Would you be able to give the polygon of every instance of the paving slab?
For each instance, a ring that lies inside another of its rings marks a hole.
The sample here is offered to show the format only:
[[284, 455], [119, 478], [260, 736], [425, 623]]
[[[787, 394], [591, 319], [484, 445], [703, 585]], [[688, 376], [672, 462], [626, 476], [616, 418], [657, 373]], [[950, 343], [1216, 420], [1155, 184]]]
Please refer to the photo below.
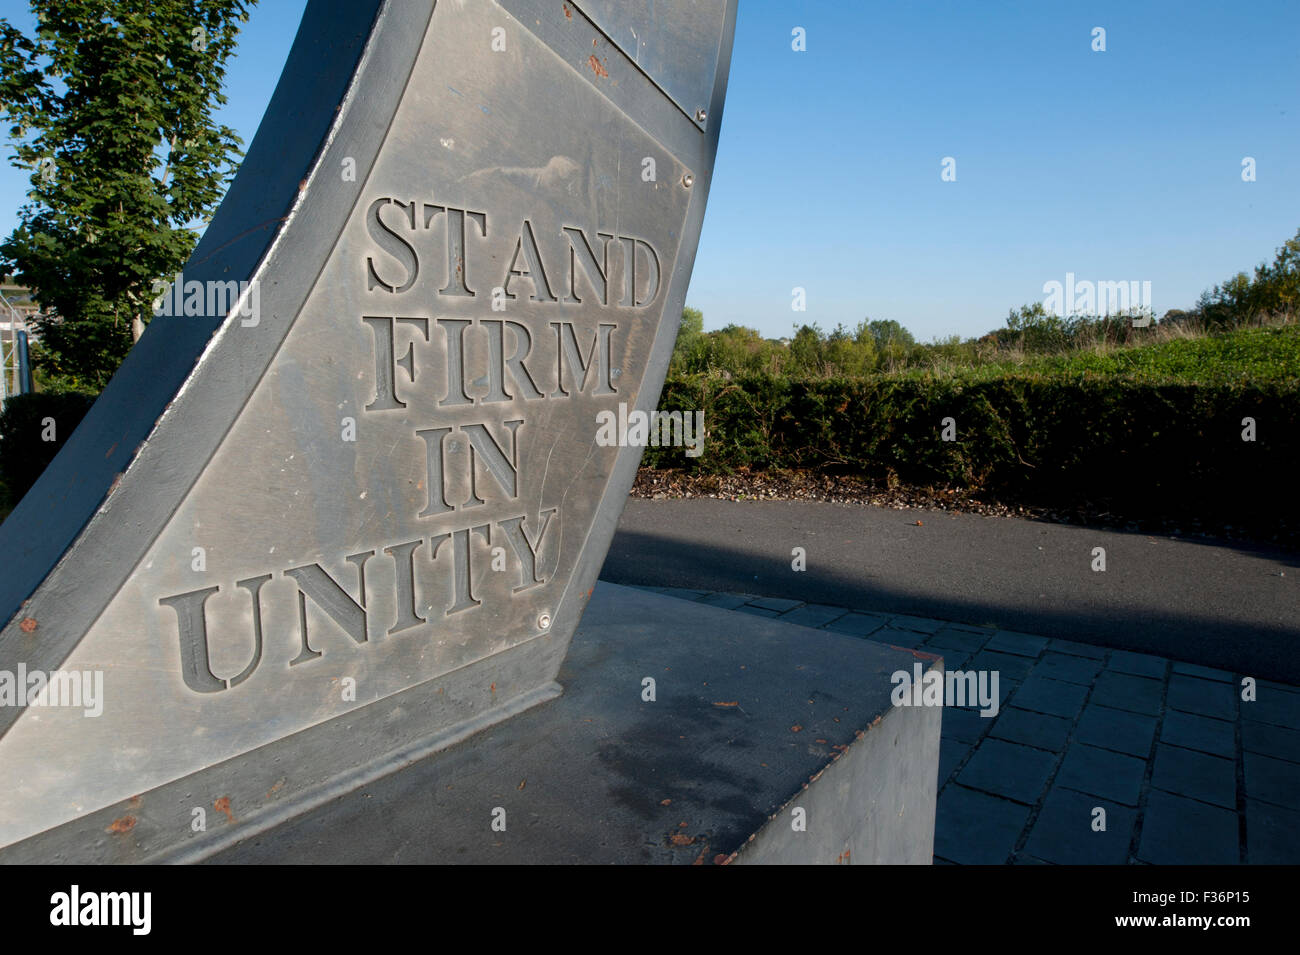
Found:
[[1024, 710], [1016, 707], [1008, 707], [1001, 711], [989, 735], [1056, 753], [1063, 750], [1071, 728], [1071, 721], [1067, 719]]
[[1091, 702], [1153, 716], [1160, 714], [1164, 689], [1162, 681], [1110, 671], [1103, 671], [1092, 688]]
[[788, 623], [814, 628], [820, 628], [833, 621], [838, 619], [847, 613], [847, 609], [818, 605], [807, 604], [782, 614], [780, 619]]
[[1088, 692], [1087, 688], [1061, 681], [1032, 675], [1021, 684], [1012, 699], [1014, 705], [1021, 708], [1056, 716], [1073, 719], [1081, 709]]
[[1069, 640], [1057, 639], [1051, 639], [1048, 648], [1054, 651], [1097, 660], [1104, 660], [1108, 651], [1104, 648]]
[[1237, 717], [1235, 693], [1235, 688], [1231, 685], [1184, 675], [1173, 675], [1169, 682], [1167, 705], [1172, 709], [1223, 720], [1233, 720]]
[[922, 633], [932, 634], [946, 626], [945, 621], [909, 615], [890, 615], [890, 625], [896, 629], [911, 630]]
[[1035, 662], [1030, 658], [988, 650], [984, 650], [974, 655], [969, 662], [969, 668], [976, 670], [998, 672], [1001, 679], [1005, 678], [1022, 682], [1030, 673]]
[[744, 596], [735, 594], [719, 593], [715, 592], [700, 598], [698, 602], [728, 610], [737, 608], [746, 604], [749, 600]]
[[1235, 723], [1177, 711], [1171, 710], [1166, 712], [1161, 729], [1161, 742], [1230, 759], [1236, 757]]
[[1295, 865], [1300, 858], [1300, 812], [1255, 800], [1248, 799], [1246, 805], [1248, 860], [1251, 864]]
[[980, 716], [977, 711], [965, 708], [944, 707], [941, 728], [942, 738], [951, 738], [971, 743], [978, 741], [992, 727], [993, 719]]
[[1047, 647], [1048, 638], [1008, 631], [998, 631], [985, 645], [986, 649], [1032, 657], [1036, 657]]
[[1234, 675], [1224, 670], [1211, 668], [1199, 665], [1175, 661], [1172, 668], [1174, 673], [1181, 674], [1222, 682], [1234, 682]]
[[998, 739], [988, 739], [981, 744], [958, 775], [957, 780], [961, 785], [1004, 797], [1031, 806], [1037, 803], [1057, 759], [1054, 754]]
[[1241, 705], [1241, 715], [1246, 718], [1300, 730], [1300, 695], [1272, 689], [1259, 687], [1257, 698], [1249, 702], [1243, 701]]
[[972, 744], [950, 736], [941, 736], [938, 776], [938, 786], [941, 790], [947, 782], [952, 773], [961, 762], [972, 750]]
[[1245, 778], [1245, 790], [1248, 798], [1283, 806], [1292, 809], [1300, 809], [1300, 764], [1277, 759], [1248, 751], [1244, 756]]
[[1124, 805], [1136, 807], [1139, 802], [1146, 761], [1073, 741], [1067, 753], [1053, 784], [1096, 796], [1111, 799]]
[[1122, 650], [1114, 650], [1106, 663], [1107, 669], [1125, 673], [1157, 679], [1163, 679], [1170, 662], [1164, 658], [1151, 655]]
[[1245, 750], [1293, 762], [1300, 762], [1300, 731], [1277, 725], [1244, 719], [1241, 722], [1243, 746]]
[[1237, 813], [1198, 801], [1153, 789], [1148, 794], [1142, 821], [1142, 832], [1137, 857], [1141, 861], [1158, 865], [1229, 865], [1240, 863], [1239, 829]]
[[[865, 635], [867, 639], [889, 645], [911, 649], [922, 648], [927, 635], [911, 631], [896, 630], [888, 627], [884, 627], [873, 631]], [[934, 653], [944, 657], [948, 667], [954, 667], [960, 664], [962, 656], [958, 655], [954, 663], [954, 651], [946, 651], [936, 648]], [[834, 622], [826, 628], [835, 632]]]
[[[1032, 856], [1055, 864], [1078, 865], [1084, 864], [1121, 865], [1128, 861], [1130, 843], [1137, 816], [1135, 809], [1062, 788], [1053, 787], [1046, 797], [1024, 849]], [[1095, 828], [1104, 820], [1104, 831]], [[1104, 810], [1104, 817], [1095, 812], [1099, 808]]]
[[1030, 807], [950, 783], [939, 797], [934, 850], [935, 855], [959, 864], [990, 865], [1002, 864], [1008, 861], [1030, 812]]
[[1101, 668], [1100, 661], [1054, 652], [1045, 652], [1039, 659], [1033, 669], [1034, 675], [1046, 677], [1086, 686], [1090, 686], [1094, 681]]
[[751, 606], [774, 611], [780, 614], [783, 614], [796, 608], [802, 605], [802, 601], [780, 598], [762, 597], [750, 601]]
[[1076, 738], [1083, 743], [1145, 759], [1149, 756], [1158, 721], [1153, 717], [1090, 703], [1084, 710], [1075, 731]]
[[888, 620], [887, 616], [856, 612], [850, 612], [830, 623], [824, 628], [833, 631], [858, 636], [866, 636], [887, 626]]
[[1151, 785], [1159, 789], [1196, 799], [1232, 810], [1236, 809], [1236, 768], [1235, 761], [1161, 743], [1157, 747]]
[[[980, 649], [986, 641], [985, 637], [969, 632], [953, 630], [941, 630], [936, 632], [926, 641], [926, 645], [948, 649], [959, 650], [968, 655], [974, 653]], [[891, 621], [891, 627], [898, 629], [896, 618]]]

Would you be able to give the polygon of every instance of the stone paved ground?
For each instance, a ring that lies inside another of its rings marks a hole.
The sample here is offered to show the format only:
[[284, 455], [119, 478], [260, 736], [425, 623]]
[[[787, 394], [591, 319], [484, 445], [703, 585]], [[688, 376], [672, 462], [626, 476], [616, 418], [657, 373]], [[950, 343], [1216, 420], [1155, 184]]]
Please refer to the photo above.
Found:
[[[1241, 700], [1243, 676], [1147, 655], [1025, 634], [922, 618], [744, 595], [654, 587], [656, 593], [943, 655], [946, 670], [997, 670], [1002, 701], [996, 717], [982, 717], [977, 708], [946, 708], [942, 728], [935, 852], [935, 863], [1181, 864], [1300, 863], [1300, 687], [1257, 678], [1255, 701]], [[1105, 832], [1092, 829], [1097, 807], [1105, 809]]]

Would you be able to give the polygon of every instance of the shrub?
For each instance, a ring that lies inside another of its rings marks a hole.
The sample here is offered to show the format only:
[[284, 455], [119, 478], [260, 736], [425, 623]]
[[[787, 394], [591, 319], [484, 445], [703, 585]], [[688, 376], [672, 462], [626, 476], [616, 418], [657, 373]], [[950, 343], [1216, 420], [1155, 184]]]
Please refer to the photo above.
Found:
[[[78, 392], [53, 392], [15, 395], [7, 399], [0, 414], [0, 490], [5, 508], [11, 510], [35, 482], [74, 430], [94, 402], [94, 396]], [[50, 435], [52, 421], [53, 440], [46, 440]]]

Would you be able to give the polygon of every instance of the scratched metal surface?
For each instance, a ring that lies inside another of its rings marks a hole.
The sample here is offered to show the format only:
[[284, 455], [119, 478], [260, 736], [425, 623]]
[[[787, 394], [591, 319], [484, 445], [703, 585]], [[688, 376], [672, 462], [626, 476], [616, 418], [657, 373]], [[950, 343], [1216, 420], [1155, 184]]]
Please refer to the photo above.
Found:
[[723, 4], [667, 1], [631, 4], [621, 0], [577, 0], [573, 8], [585, 12], [602, 31], [667, 93], [681, 110], [694, 119], [702, 111], [706, 114], [696, 121], [705, 124], [719, 60], [718, 54], [727, 12]]
[[[295, 202], [254, 272], [260, 283], [260, 321], [248, 328], [236, 312], [222, 322], [107, 499], [0, 637], [0, 666], [104, 672], [104, 714], [90, 719], [74, 708], [22, 709], [0, 728], [0, 759], [8, 782], [0, 797], [0, 847], [239, 756], [253, 759], [270, 743], [354, 712], [366, 750], [309, 773], [319, 794], [361, 765], [381, 766], [389, 743], [378, 730], [394, 711], [373, 705], [424, 686], [431, 692], [417, 726], [406, 728], [401, 747], [455, 736], [548, 697], [635, 473], [640, 448], [603, 448], [594, 443], [597, 410], [655, 406], [696, 250], [720, 117], [734, 7], [725, 8], [708, 131], [702, 131], [584, 17], [553, 3], [391, 4], [381, 9], [355, 77], [319, 155], [305, 169]], [[300, 39], [324, 35], [329, 3], [309, 5]], [[137, 362], [109, 386], [117, 399], [154, 370]], [[73, 462], [100, 437], [77, 435], [65, 452]], [[187, 837], [188, 807], [178, 804], [175, 833], [157, 839]], [[258, 138], [291, 118], [272, 108]], [[655, 159], [656, 179], [642, 177], [646, 157]], [[286, 74], [290, 94], [303, 80]]]

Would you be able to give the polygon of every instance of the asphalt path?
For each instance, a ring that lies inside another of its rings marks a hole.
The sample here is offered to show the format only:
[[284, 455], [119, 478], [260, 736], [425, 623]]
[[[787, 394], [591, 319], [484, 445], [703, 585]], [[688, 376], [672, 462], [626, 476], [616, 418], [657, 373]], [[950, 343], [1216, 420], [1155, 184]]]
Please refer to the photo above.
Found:
[[[1300, 684], [1300, 553], [1264, 546], [1085, 528], [1004, 517], [813, 502], [633, 499], [628, 501], [601, 575], [610, 582], [744, 593], [983, 625], [1153, 654], [1266, 679]], [[793, 570], [794, 548], [805, 550], [806, 571]], [[1093, 570], [1098, 547], [1105, 551], [1105, 571]]]

